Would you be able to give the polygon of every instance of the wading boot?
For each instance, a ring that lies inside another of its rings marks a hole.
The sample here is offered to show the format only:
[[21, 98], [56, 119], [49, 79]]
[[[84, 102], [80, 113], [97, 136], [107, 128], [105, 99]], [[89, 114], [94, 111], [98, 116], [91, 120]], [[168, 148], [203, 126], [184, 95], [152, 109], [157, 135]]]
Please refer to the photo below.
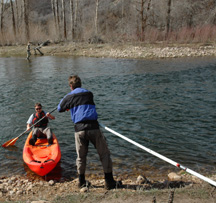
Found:
[[84, 174], [80, 174], [79, 177], [79, 179], [78, 188], [89, 187], [90, 187], [91, 183], [90, 182], [85, 180], [85, 175]]
[[116, 181], [113, 179], [113, 175], [112, 172], [110, 173], [105, 173], [105, 184], [104, 188], [108, 190], [114, 189], [116, 188], [120, 188], [122, 186], [122, 182], [120, 181]]

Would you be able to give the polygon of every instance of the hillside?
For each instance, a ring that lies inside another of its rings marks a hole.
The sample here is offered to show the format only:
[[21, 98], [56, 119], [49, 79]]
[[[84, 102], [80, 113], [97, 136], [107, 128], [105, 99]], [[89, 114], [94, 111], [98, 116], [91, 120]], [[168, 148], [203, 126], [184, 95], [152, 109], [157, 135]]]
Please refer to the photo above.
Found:
[[[0, 13], [1, 16], [0, 21], [0, 44], [5, 45], [24, 43], [28, 41], [43, 41], [47, 39], [58, 42], [62, 41], [89, 42], [89, 38], [92, 43], [104, 42], [108, 43], [113, 42], [141, 42], [152, 43], [164, 41], [171, 43], [198, 43], [215, 42], [216, 34], [216, 2], [213, 0], [199, 0], [195, 1], [181, 0], [183, 1], [175, 0], [140, 0], [136, 1], [128, 0], [87, 0], [83, 1], [73, 0], [67, 1], [35, 0], [25, 0], [28, 4], [23, 5], [23, 0], [18, 0], [12, 4], [13, 8], [12, 10], [10, 3], [4, 4], [3, 9]], [[92, 41], [91, 39], [96, 37], [97, 40]], [[56, 4], [51, 4], [53, 2]]]

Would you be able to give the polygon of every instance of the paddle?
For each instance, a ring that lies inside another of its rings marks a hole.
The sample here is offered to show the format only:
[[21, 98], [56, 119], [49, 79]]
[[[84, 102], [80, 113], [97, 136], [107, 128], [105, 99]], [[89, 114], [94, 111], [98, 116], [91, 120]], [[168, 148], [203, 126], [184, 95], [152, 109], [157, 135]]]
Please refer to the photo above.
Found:
[[[29, 129], [25, 131], [17, 137], [10, 140], [4, 143], [2, 146], [3, 147], [13, 146], [16, 142], [18, 138], [25, 134], [27, 132], [38, 123], [46, 117], [46, 115], [43, 117], [30, 127]], [[48, 112], [51, 114], [53, 112], [58, 108], [56, 106], [52, 111]]]

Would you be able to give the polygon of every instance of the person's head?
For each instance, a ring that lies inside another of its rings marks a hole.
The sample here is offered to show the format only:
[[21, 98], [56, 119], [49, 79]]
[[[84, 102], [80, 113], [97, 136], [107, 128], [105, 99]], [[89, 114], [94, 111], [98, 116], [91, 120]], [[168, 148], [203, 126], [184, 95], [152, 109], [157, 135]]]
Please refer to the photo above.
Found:
[[71, 76], [69, 76], [68, 80], [69, 86], [72, 88], [70, 89], [75, 89], [79, 87], [81, 87], [81, 80], [79, 76], [75, 75]]
[[40, 113], [42, 110], [42, 105], [40, 103], [36, 103], [35, 106], [35, 111]]

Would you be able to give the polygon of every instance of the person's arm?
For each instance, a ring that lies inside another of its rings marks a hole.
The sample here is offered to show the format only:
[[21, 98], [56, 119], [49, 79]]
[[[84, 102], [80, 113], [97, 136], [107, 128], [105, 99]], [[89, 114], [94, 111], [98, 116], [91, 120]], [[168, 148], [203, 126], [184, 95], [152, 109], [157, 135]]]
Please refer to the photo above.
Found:
[[29, 118], [27, 122], [27, 129], [25, 130], [29, 130], [32, 124], [33, 117], [33, 113]]
[[70, 108], [71, 104], [72, 106], [71, 101], [73, 101], [72, 97], [74, 96], [69, 94], [67, 95], [62, 99], [58, 105], [57, 109], [59, 112], [63, 112], [68, 111], [71, 107]]
[[27, 130], [26, 128], [27, 132], [30, 128], [32, 126], [29, 124], [27, 124]]
[[49, 119], [54, 120], [55, 118], [56, 117], [52, 115], [48, 112], [47, 114], [46, 112], [46, 115]]

